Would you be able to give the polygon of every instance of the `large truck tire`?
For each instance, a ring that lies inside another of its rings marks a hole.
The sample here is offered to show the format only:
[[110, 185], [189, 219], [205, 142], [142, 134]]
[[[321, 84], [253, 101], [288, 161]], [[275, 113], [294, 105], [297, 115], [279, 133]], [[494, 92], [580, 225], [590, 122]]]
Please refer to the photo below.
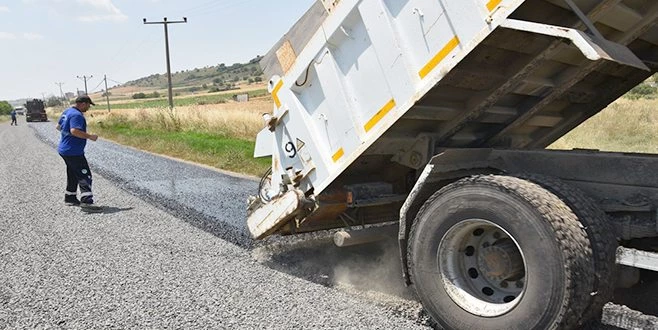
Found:
[[540, 185], [562, 199], [576, 215], [585, 229], [592, 248], [594, 272], [595, 276], [591, 293], [592, 299], [582, 318], [584, 322], [591, 320], [600, 320], [603, 306], [612, 299], [615, 287], [617, 266], [615, 262], [618, 243], [612, 224], [605, 213], [581, 190], [556, 178], [530, 174], [523, 174], [516, 176], [531, 181]]
[[428, 313], [445, 329], [574, 329], [582, 325], [584, 313], [591, 301], [591, 289], [594, 285], [594, 272], [591, 243], [575, 212], [553, 193], [539, 185], [520, 178], [505, 176], [486, 175], [466, 178], [444, 187], [429, 198], [419, 212], [412, 227], [408, 251], [408, 260], [411, 279], [416, 292]]

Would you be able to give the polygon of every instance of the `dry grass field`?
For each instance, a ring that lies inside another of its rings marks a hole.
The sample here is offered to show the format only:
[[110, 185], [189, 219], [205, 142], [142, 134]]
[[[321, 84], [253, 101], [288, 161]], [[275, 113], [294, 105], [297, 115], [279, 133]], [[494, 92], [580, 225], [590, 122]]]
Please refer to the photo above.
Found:
[[608, 107], [561, 138], [551, 145], [551, 149], [570, 149], [575, 148], [598, 149], [604, 151], [650, 153], [658, 153], [658, 99], [643, 99], [633, 100], [625, 98], [620, 98]]
[[[273, 108], [271, 97], [255, 98], [243, 103], [230, 101], [226, 103], [202, 105], [181, 106], [171, 110], [164, 108], [123, 109], [107, 111], [101, 103], [86, 114], [91, 131], [101, 133], [102, 137], [145, 150], [193, 161], [228, 170], [255, 175], [262, 173], [269, 166], [267, 161], [263, 159], [256, 160], [252, 158], [254, 141], [257, 134], [264, 126], [262, 114], [271, 112]], [[620, 152], [658, 153], [658, 99], [645, 99], [633, 100], [622, 97], [607, 108], [552, 144], [549, 149], [569, 149], [578, 148]], [[49, 117], [56, 120], [63, 109], [50, 109]]]
[[257, 133], [263, 128], [264, 124], [261, 115], [272, 111], [272, 101], [268, 96], [247, 102], [230, 102], [222, 104], [184, 106], [170, 110], [165, 108], [145, 109], [120, 109], [109, 112], [101, 107], [97, 110], [92, 110], [87, 115], [90, 126], [102, 126], [107, 123], [125, 122], [136, 128], [151, 128], [168, 131], [200, 132], [209, 133], [253, 141]]

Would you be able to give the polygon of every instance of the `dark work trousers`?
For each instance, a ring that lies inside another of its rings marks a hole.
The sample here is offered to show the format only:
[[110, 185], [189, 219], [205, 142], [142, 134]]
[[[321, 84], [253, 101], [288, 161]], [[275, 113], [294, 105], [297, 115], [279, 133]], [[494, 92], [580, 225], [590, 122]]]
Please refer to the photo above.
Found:
[[66, 156], [60, 155], [65, 161], [67, 168], [67, 186], [65, 196], [65, 202], [73, 202], [77, 201], [77, 189], [79, 188], [81, 193], [80, 198], [81, 203], [93, 203], [92, 182], [92, 174], [86, 159], [84, 155], [78, 156]]
[[16, 125], [17, 127], [17, 121], [15, 116], [12, 116], [11, 119], [11, 124], [9, 125]]

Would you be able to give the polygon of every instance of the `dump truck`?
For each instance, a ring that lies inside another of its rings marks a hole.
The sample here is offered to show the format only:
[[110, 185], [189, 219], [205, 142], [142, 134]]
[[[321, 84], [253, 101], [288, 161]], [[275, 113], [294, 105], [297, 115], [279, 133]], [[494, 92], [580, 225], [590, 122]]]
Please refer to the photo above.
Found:
[[[427, 313], [444, 329], [577, 329], [601, 319], [602, 308], [610, 300], [619, 278], [632, 286], [640, 270], [658, 271], [658, 155], [603, 152], [595, 150], [550, 150], [548, 146], [658, 71], [658, 0], [324, 0], [317, 1], [261, 61], [274, 104], [272, 113], [264, 114], [265, 128], [258, 134], [254, 156], [272, 158], [271, 170], [262, 177], [257, 194], [248, 200], [247, 226], [254, 239], [334, 230], [338, 244], [359, 244], [381, 236], [384, 228], [393, 228], [398, 243], [402, 278], [413, 287]], [[621, 315], [615, 326], [639, 328]]]
[[26, 101], [25, 106], [24, 104], [25, 110], [26, 122], [41, 121], [43, 122], [48, 121], [43, 100], [36, 99]]

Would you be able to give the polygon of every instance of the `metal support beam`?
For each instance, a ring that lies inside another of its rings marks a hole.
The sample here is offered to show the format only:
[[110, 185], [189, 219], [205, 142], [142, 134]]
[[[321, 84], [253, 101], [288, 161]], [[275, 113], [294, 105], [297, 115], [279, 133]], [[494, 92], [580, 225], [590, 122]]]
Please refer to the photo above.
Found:
[[[540, 67], [544, 60], [551, 57], [563, 44], [561, 40], [555, 40], [539, 53], [531, 57], [532, 59], [522, 68], [514, 72], [518, 72], [507, 80], [507, 82], [495, 90], [490, 92], [487, 97], [479, 101], [472, 107], [467, 108], [458, 116], [443, 126], [437, 139], [437, 144], [442, 144], [446, 142], [469, 122], [477, 118], [481, 115], [489, 108], [495, 105], [502, 97], [516, 88], [520, 82], [524, 81], [533, 71]], [[620, 0], [607, 0], [602, 2], [595, 8], [589, 12], [588, 16], [591, 20], [595, 20], [604, 14], [620, 2]], [[579, 20], [573, 24], [573, 28], [578, 29], [584, 27], [583, 20]]]
[[[589, 64], [581, 69], [574, 70], [575, 72], [564, 75], [570, 78], [565, 80], [565, 83], [559, 85], [560, 87], [552, 90], [543, 100], [528, 110], [509, 124], [506, 128], [500, 131], [485, 143], [485, 146], [494, 144], [502, 138], [507, 133], [520, 126], [527, 121], [538, 112], [546, 105], [562, 96], [564, 92], [568, 90], [585, 77], [602, 66], [606, 63], [602, 61], [597, 61]], [[630, 30], [623, 34], [623, 36], [613, 41], [625, 46], [635, 39], [653, 25], [654, 20], [658, 17], [658, 3], [648, 11], [647, 15]]]
[[622, 265], [649, 270], [656, 271], [658, 272], [658, 253], [644, 251], [622, 247], [617, 247], [617, 257], [616, 262]]

